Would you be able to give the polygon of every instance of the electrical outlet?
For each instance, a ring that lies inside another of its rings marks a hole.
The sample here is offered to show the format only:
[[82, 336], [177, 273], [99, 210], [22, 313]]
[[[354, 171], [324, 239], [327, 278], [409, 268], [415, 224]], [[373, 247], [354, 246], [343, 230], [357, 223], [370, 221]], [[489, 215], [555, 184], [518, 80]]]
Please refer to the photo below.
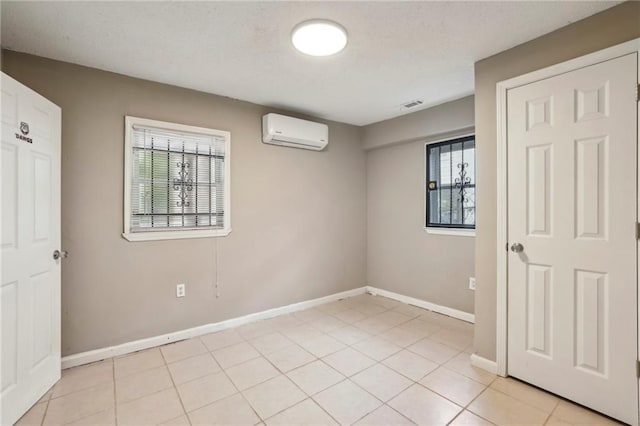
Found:
[[469, 281], [468, 288], [471, 290], [475, 290], [476, 288], [476, 282], [475, 277], [469, 277]]
[[176, 298], [185, 297], [186, 293], [186, 285], [183, 283], [179, 284], [177, 284], [176, 289]]

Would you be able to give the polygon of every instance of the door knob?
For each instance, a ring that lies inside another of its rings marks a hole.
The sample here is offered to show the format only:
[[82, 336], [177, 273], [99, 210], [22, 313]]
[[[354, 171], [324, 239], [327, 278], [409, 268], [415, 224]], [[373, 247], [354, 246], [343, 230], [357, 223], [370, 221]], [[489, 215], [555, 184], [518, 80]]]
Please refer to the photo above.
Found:
[[66, 251], [55, 250], [53, 253], [53, 259], [56, 260], [61, 259], [59, 258], [64, 258], [68, 257], [68, 252]]
[[515, 253], [519, 253], [523, 251], [524, 248], [522, 244], [518, 243], [515, 243], [511, 245], [510, 250]]

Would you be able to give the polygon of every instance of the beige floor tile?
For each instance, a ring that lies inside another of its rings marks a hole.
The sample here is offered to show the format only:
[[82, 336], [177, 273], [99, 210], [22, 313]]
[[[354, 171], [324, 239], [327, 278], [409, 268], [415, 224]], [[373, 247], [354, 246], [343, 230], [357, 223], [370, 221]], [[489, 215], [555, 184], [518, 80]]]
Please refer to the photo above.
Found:
[[342, 300], [337, 301], [328, 303], [317, 306], [315, 309], [320, 311], [326, 314], [333, 315], [336, 313], [349, 309], [349, 305]]
[[114, 387], [113, 382], [106, 382], [88, 389], [84, 389], [80, 392], [71, 393], [57, 398], [51, 399], [48, 406], [43, 425], [70, 423], [74, 421], [93, 414], [110, 409], [114, 406]]
[[395, 327], [381, 333], [378, 337], [382, 338], [401, 347], [406, 347], [411, 345], [422, 339], [424, 337], [423, 333], [412, 330], [399, 327]]
[[414, 381], [418, 381], [426, 375], [437, 368], [439, 365], [421, 356], [407, 350], [403, 350], [382, 361], [385, 365], [391, 368], [397, 372], [409, 378]]
[[382, 405], [381, 401], [377, 399], [349, 380], [345, 380], [325, 390], [314, 396], [314, 400], [335, 419], [342, 425], [350, 425], [367, 415]]
[[114, 358], [114, 370], [116, 379], [123, 377], [146, 370], [158, 367], [163, 366], [165, 363], [159, 348], [157, 347]]
[[346, 347], [344, 344], [336, 339], [324, 333], [323, 335], [307, 341], [300, 342], [300, 346], [309, 352], [318, 357], [323, 357]]
[[177, 389], [185, 409], [188, 412], [204, 406], [231, 395], [237, 392], [236, 388], [223, 372], [219, 372], [177, 386]]
[[281, 333], [293, 341], [299, 344], [305, 342], [312, 340], [323, 335], [323, 332], [317, 329], [306, 324], [301, 325], [284, 331]]
[[273, 333], [275, 331], [269, 323], [265, 321], [256, 321], [258, 322], [250, 323], [239, 327], [235, 330], [246, 340], [252, 340], [258, 337], [263, 336], [267, 334]]
[[299, 346], [294, 345], [275, 352], [274, 353], [266, 354], [265, 357], [277, 368], [284, 373], [316, 360], [317, 358]]
[[429, 339], [430, 338], [425, 338], [408, 347], [407, 349], [439, 364], [443, 364], [456, 356], [460, 351]]
[[161, 423], [177, 417], [185, 413], [184, 412], [177, 394], [174, 388], [170, 388], [163, 391], [140, 398], [118, 406], [117, 413], [117, 421], [119, 426], [128, 425], [137, 426], [155, 424]]
[[461, 332], [449, 329], [444, 329], [440, 331], [435, 333], [429, 337], [432, 340], [443, 344], [453, 348], [460, 351], [464, 350], [468, 346], [473, 343], [473, 335], [469, 335]]
[[330, 316], [314, 320], [308, 323], [311, 326], [318, 329], [323, 332], [327, 333], [333, 330], [344, 327], [348, 324], [332, 316]]
[[366, 315], [361, 312], [354, 309], [346, 309], [346, 310], [333, 314], [333, 316], [344, 322], [351, 324], [362, 320], [366, 318]]
[[121, 404], [174, 386], [167, 368], [168, 367], [162, 366], [157, 368], [136, 373], [116, 380], [116, 403]]
[[355, 322], [353, 325], [372, 335], [376, 335], [380, 334], [394, 326], [386, 323], [373, 316], [365, 319], [361, 321]]
[[251, 345], [264, 355], [265, 354], [272, 353], [292, 345], [295, 342], [293, 342], [280, 333], [271, 333], [257, 338], [250, 341]]
[[220, 368], [210, 352], [204, 354], [182, 360], [168, 365], [168, 368], [175, 384], [177, 385], [220, 371]]
[[260, 357], [232, 367], [226, 370], [226, 373], [238, 389], [241, 391], [280, 375], [281, 373], [264, 358]]
[[69, 424], [81, 426], [116, 426], [116, 419], [115, 408], [110, 408], [110, 409], [85, 417], [74, 422]]
[[241, 394], [236, 394], [189, 413], [189, 417], [192, 425], [196, 426], [207, 425], [223, 425], [246, 426], [255, 425], [261, 421], [254, 411]]
[[392, 311], [387, 311], [379, 314], [373, 317], [371, 317], [391, 327], [395, 327], [407, 322], [413, 318], [412, 316], [406, 315], [397, 311], [391, 310]]
[[552, 413], [553, 418], [559, 420], [576, 425], [616, 425], [618, 423], [593, 411], [573, 403], [567, 401], [561, 400], [555, 409]]
[[220, 366], [224, 369], [247, 361], [260, 356], [259, 352], [248, 343], [244, 342], [217, 350], [213, 352], [214, 357]]
[[486, 389], [483, 393], [474, 400], [466, 409], [493, 423], [500, 425], [513, 425], [517, 424], [522, 425], [539, 425], [544, 424], [548, 414], [539, 409], [526, 404], [500, 392], [490, 389]]
[[377, 361], [380, 361], [400, 351], [402, 348], [392, 343], [378, 337], [372, 337], [372, 338], [365, 340], [354, 345], [352, 347], [361, 352], [365, 355]]
[[347, 377], [351, 376], [369, 367], [376, 363], [376, 361], [351, 348], [346, 348], [329, 355], [323, 358], [323, 361]]
[[411, 331], [421, 335], [423, 338], [434, 334], [439, 331], [443, 329], [442, 326], [423, 320], [419, 318], [415, 318], [405, 323], [399, 325], [398, 328], [399, 328]]
[[45, 411], [47, 407], [47, 402], [42, 402], [36, 404], [27, 411], [18, 421], [14, 426], [40, 426], [44, 418]]
[[390, 426], [413, 425], [416, 424], [386, 405], [383, 405], [357, 422], [356, 425], [361, 426]]
[[273, 426], [310, 425], [338, 425], [335, 421], [311, 399], [307, 399], [266, 420], [267, 426]]
[[492, 426], [492, 423], [480, 417], [469, 411], [465, 410], [456, 417], [449, 425], [452, 426], [460, 426], [464, 425], [481, 426]]
[[332, 331], [327, 334], [335, 338], [343, 343], [347, 345], [352, 345], [356, 343], [369, 338], [372, 337], [370, 334], [354, 326], [350, 325]]
[[219, 349], [243, 342], [242, 338], [235, 329], [230, 329], [222, 331], [205, 335], [200, 337], [201, 340], [207, 349], [212, 352]]
[[287, 373], [287, 376], [308, 395], [313, 395], [345, 379], [344, 376], [321, 361], [316, 361], [301, 367]]
[[389, 405], [400, 413], [414, 422], [423, 425], [445, 425], [450, 421], [461, 411], [460, 407], [444, 398], [425, 388], [417, 384], [415, 384], [388, 402]]
[[393, 308], [393, 311], [398, 312], [411, 317], [414, 318], [424, 314], [426, 310], [422, 308], [415, 306], [403, 303]]
[[565, 421], [553, 415], [551, 415], [547, 420], [545, 424], [545, 426], [572, 426], [572, 424]]
[[366, 390], [374, 396], [382, 401], [386, 402], [413, 384], [413, 382], [389, 368], [381, 364], [377, 364], [351, 377], [351, 380]]
[[441, 367], [432, 372], [420, 381], [422, 385], [463, 407], [467, 405], [485, 389], [484, 385], [460, 374], [454, 372], [443, 367]]
[[199, 338], [192, 338], [163, 346], [160, 348], [166, 363], [171, 363], [194, 356], [202, 354], [207, 352], [207, 349]]
[[328, 315], [316, 309], [312, 308], [295, 312], [292, 315], [297, 318], [304, 322], [308, 322], [320, 319]]
[[251, 388], [243, 392], [246, 399], [262, 419], [266, 419], [288, 408], [305, 399], [306, 395], [292, 382], [285, 376], [279, 376], [275, 378]]
[[369, 300], [370, 302], [384, 307], [388, 309], [393, 309], [399, 306], [403, 305], [403, 303], [386, 297], [374, 295], [370, 295]]
[[366, 315], [366, 316], [370, 316], [378, 314], [388, 310], [386, 307], [373, 303], [364, 303], [360, 304], [353, 304], [352, 309], [356, 310]]
[[53, 388], [52, 397], [55, 398], [105, 383], [113, 383], [113, 363], [112, 359], [106, 360], [86, 365], [63, 370], [61, 378]]
[[277, 331], [282, 331], [297, 327], [303, 324], [301, 320], [290, 314], [286, 314], [269, 319], [264, 321], [267, 323]]
[[491, 384], [491, 388], [506, 394], [527, 404], [540, 409], [548, 413], [551, 413], [560, 400], [555, 396], [542, 390], [536, 388], [520, 381], [510, 378], [497, 377]]
[[190, 422], [188, 416], [185, 414], [170, 420], [161, 424], [161, 425], [166, 426], [190, 426]]
[[482, 369], [472, 366], [470, 362], [470, 356], [466, 353], [463, 352], [453, 358], [443, 365], [449, 369], [457, 372], [481, 383], [489, 386], [497, 376]]

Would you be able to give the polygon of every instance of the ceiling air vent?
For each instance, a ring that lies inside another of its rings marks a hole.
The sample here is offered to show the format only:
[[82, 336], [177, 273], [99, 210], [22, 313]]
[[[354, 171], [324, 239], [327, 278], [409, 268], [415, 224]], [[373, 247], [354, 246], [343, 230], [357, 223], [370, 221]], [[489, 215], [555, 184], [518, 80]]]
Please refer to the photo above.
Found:
[[423, 104], [423, 101], [419, 100], [413, 100], [403, 104], [402, 107], [405, 109], [410, 109], [414, 108]]

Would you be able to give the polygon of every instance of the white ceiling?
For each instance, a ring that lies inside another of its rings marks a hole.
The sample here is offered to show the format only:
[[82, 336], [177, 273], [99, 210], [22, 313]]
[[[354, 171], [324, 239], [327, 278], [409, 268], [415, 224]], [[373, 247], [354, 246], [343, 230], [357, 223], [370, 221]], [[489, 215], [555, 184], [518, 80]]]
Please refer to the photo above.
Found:
[[[414, 99], [421, 99], [426, 107], [471, 94], [474, 88], [473, 71], [474, 62], [615, 5], [620, 2], [252, 2], [2, 2], [1, 41], [5, 48], [276, 107], [362, 126], [406, 113], [399, 105]], [[297, 23], [312, 18], [323, 18], [340, 22], [349, 32], [349, 43], [344, 51], [332, 57], [319, 58], [306, 56], [294, 50], [290, 42], [290, 32]]]

